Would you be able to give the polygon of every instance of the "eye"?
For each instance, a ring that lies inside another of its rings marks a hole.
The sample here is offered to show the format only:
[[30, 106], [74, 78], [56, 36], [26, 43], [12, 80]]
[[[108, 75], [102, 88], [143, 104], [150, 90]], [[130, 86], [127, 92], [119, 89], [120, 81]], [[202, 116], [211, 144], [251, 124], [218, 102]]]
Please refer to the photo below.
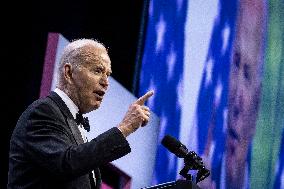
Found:
[[243, 73], [244, 71], [244, 76], [246, 80], [250, 81], [251, 78], [250, 67], [248, 64], [244, 64]]
[[92, 71], [96, 74], [101, 74], [102, 73], [102, 69], [98, 68], [97, 68]]

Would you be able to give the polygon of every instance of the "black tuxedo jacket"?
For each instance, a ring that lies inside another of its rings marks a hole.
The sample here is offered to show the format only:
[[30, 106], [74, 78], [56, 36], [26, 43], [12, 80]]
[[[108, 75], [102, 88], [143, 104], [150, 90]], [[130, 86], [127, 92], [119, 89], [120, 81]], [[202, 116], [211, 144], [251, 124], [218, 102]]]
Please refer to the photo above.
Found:
[[[10, 145], [9, 162], [8, 185], [8, 189], [26, 189], [34, 188], [38, 189], [45, 188], [52, 189], [56, 188], [65, 189], [82, 189], [99, 188], [101, 181], [98, 169], [100, 165], [105, 164], [121, 157], [130, 152], [129, 144], [120, 131], [115, 127], [98, 136], [90, 142], [84, 143], [77, 125], [71, 113], [61, 98], [55, 92], [51, 92], [51, 94], [47, 97], [36, 101], [28, 107], [24, 113], [20, 117], [11, 138]], [[89, 176], [93, 169], [96, 173], [96, 187], [92, 183]]]

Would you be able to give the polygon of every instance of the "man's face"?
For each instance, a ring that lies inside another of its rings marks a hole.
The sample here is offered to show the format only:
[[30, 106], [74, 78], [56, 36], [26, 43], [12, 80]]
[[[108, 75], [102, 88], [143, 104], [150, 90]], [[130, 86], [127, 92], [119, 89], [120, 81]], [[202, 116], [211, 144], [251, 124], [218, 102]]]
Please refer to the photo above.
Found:
[[82, 113], [87, 113], [98, 108], [99, 108], [109, 84], [108, 79], [111, 73], [111, 62], [106, 50], [104, 49], [99, 49], [92, 47], [87, 47], [83, 50], [86, 50], [86, 56], [84, 56], [84, 60], [79, 65], [72, 67], [74, 68], [72, 74], [73, 89], [72, 91], [76, 94], [75, 99], [77, 105]]
[[252, 53], [249, 48], [245, 48], [241, 49], [235, 48], [230, 77], [228, 109], [227, 149], [227, 154], [226, 158], [227, 162], [227, 182], [228, 188], [241, 188], [244, 176], [243, 175], [245, 168], [245, 163], [247, 156], [249, 146], [255, 132], [258, 108], [260, 98], [261, 80], [259, 71], [259, 67], [261, 62], [256, 59], [249, 59]]
[[245, 165], [249, 147], [255, 132], [259, 104], [261, 93], [261, 72], [263, 64], [263, 51], [264, 43], [263, 39], [265, 35], [265, 5], [264, 1], [252, 0], [254, 1], [242, 0], [240, 3], [236, 37], [233, 50], [233, 58], [231, 64], [228, 106], [228, 122], [226, 150], [226, 183], [228, 188], [242, 188], [244, 180]]

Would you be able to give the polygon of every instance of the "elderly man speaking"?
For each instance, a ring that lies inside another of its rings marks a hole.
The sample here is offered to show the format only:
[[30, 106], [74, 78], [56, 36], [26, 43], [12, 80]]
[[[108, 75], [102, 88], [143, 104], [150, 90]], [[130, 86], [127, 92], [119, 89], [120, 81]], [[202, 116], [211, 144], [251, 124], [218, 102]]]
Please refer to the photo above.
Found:
[[88, 39], [80, 39], [72, 42], [66, 46], [62, 55], [58, 72], [59, 74], [57, 88], [53, 91], [45, 98], [40, 99], [31, 104], [23, 113], [20, 117], [11, 138], [10, 145], [9, 162], [8, 185], [8, 189], [23, 189], [34, 188], [38, 189], [45, 188], [52, 189], [56, 188], [65, 189], [81, 189], [100, 188], [101, 179], [98, 167], [121, 157], [125, 155], [131, 151], [129, 144], [125, 138], [140, 127], [145, 125], [149, 122], [150, 111], [148, 107], [144, 106], [144, 102], [153, 95], [153, 91], [149, 91], [130, 106], [123, 119], [119, 124], [90, 141], [87, 141], [84, 135], [84, 130], [89, 129], [88, 120], [81, 115], [99, 108], [107, 89], [109, 85], [108, 78], [111, 74], [111, 62], [106, 48], [100, 43], [94, 40]]

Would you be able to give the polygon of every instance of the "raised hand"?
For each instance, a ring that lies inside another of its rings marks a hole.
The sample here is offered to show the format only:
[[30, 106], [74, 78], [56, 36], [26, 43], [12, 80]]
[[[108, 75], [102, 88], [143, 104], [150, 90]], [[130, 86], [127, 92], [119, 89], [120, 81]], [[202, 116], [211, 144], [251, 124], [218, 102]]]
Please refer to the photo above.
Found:
[[148, 91], [147, 93], [142, 96], [132, 104], [129, 107], [129, 108], [122, 121], [118, 126], [118, 127], [125, 137], [126, 137], [135, 131], [141, 126], [143, 127], [144, 126], [148, 123], [150, 116], [150, 109], [146, 106], [144, 104], [154, 93], [154, 91]]

